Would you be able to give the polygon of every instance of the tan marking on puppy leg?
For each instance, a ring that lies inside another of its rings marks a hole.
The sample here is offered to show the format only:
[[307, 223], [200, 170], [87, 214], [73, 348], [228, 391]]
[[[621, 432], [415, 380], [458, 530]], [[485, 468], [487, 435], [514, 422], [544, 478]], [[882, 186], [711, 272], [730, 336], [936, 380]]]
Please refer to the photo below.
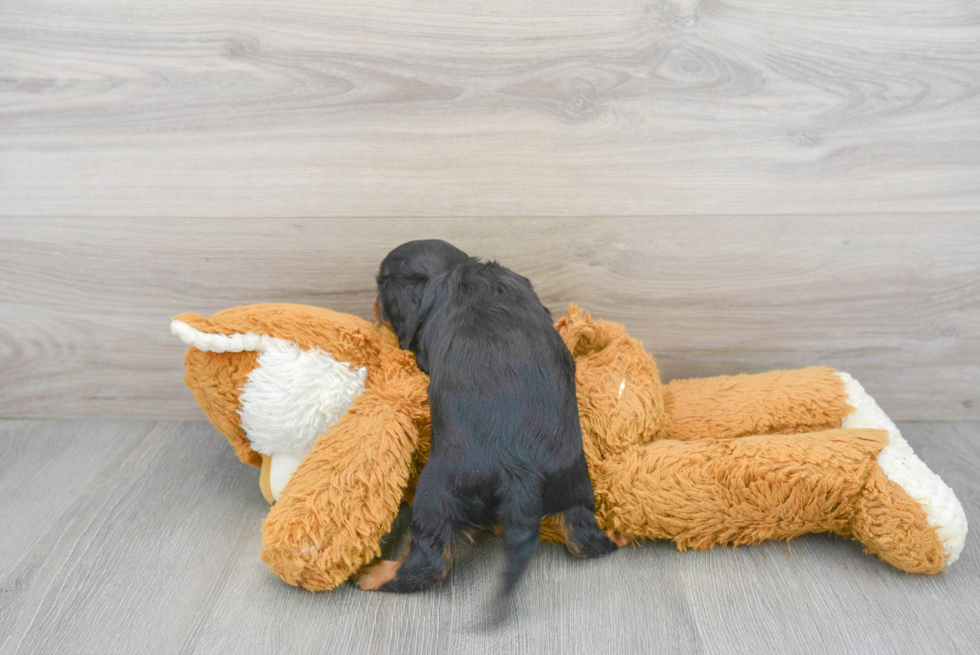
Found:
[[363, 571], [356, 579], [356, 584], [361, 590], [368, 591], [377, 591], [385, 584], [395, 577], [396, 573], [402, 562], [403, 558], [396, 561], [392, 560], [380, 560], [374, 564], [368, 566]]
[[[555, 515], [554, 527], [561, 536], [561, 539], [566, 545], [569, 550], [574, 556], [581, 557], [581, 548], [568, 539], [569, 533], [564, 513]], [[606, 535], [620, 548], [627, 546], [630, 542], [628, 538], [616, 533], [605, 531]]]
[[451, 560], [451, 546], [447, 546], [444, 552], [445, 562], [445, 566], [442, 572], [438, 578], [438, 582], [440, 583], [447, 577], [450, 566]]
[[568, 549], [574, 556], [578, 557], [582, 556], [580, 547], [570, 540], [569, 539], [569, 532], [564, 512], [556, 515], [556, 529], [561, 535], [562, 540]]
[[[475, 528], [471, 528], [459, 530], [457, 534], [458, 538], [467, 545], [474, 545], [476, 537], [483, 529], [479, 527]], [[447, 548], [447, 559], [449, 559], [449, 552]]]
[[559, 530], [559, 516], [552, 515], [544, 518], [541, 525], [540, 540], [553, 543], [564, 543], [566, 535]]

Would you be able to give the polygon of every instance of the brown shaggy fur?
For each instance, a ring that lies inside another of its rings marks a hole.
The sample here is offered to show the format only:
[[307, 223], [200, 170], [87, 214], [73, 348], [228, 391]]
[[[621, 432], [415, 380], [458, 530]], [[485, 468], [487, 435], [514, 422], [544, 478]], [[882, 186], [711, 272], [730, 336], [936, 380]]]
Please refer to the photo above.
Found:
[[[824, 367], [662, 383], [652, 357], [618, 324], [596, 320], [574, 306], [555, 324], [577, 361], [576, 382], [586, 454], [595, 491], [599, 524], [621, 543], [643, 539], [671, 538], [680, 549], [757, 543], [767, 539], [790, 539], [809, 532], [834, 532], [859, 539], [870, 552], [902, 570], [934, 574], [943, 568], [943, 550], [921, 507], [883, 474], [875, 458], [888, 439], [882, 430], [840, 430], [841, 420], [848, 412], [843, 384], [833, 371]], [[256, 305], [223, 311], [207, 319], [188, 313], [178, 318], [203, 331], [226, 334], [248, 332], [268, 334], [328, 352], [336, 359], [368, 368], [367, 388], [344, 417], [320, 439], [294, 474], [264, 523], [262, 558], [285, 581], [314, 591], [334, 588], [373, 561], [404, 497], [410, 500], [414, 483], [427, 455], [429, 427], [426, 378], [389, 331], [352, 316], [300, 305]], [[213, 424], [226, 436], [244, 463], [259, 465], [262, 459], [250, 449], [238, 423], [238, 392], [256, 362], [255, 353], [202, 353], [191, 348], [187, 355], [185, 380]], [[563, 540], [561, 524], [552, 517], [542, 524], [542, 539]], [[371, 586], [393, 570], [384, 564], [363, 582]]]

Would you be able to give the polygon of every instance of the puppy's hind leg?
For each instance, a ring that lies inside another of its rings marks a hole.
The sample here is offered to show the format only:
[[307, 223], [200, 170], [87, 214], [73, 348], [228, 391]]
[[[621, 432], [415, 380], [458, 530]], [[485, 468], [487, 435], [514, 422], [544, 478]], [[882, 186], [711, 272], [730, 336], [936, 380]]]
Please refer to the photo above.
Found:
[[452, 529], [448, 524], [436, 530], [424, 532], [413, 538], [411, 549], [396, 570], [394, 577], [378, 589], [381, 591], [403, 593], [409, 593], [424, 590], [440, 582], [445, 576], [448, 570], [448, 548]]
[[380, 591], [407, 593], [423, 590], [441, 581], [448, 571], [450, 541], [455, 527], [454, 522], [457, 512], [457, 502], [445, 487], [443, 480], [436, 471], [431, 459], [420, 477], [412, 510], [410, 550], [394, 572], [394, 577], [379, 587]]
[[608, 537], [600, 528], [594, 514], [595, 503], [593, 489], [589, 479], [587, 466], [583, 457], [579, 464], [579, 476], [566, 489], [565, 500], [569, 503], [568, 508], [564, 511], [562, 520], [568, 548], [574, 555], [587, 558], [601, 556], [616, 550], [619, 546]]
[[599, 526], [594, 514], [595, 506], [594, 494], [586, 462], [583, 454], [579, 459], [576, 465], [568, 470], [565, 475], [550, 482], [549, 495], [551, 501], [550, 512], [561, 512], [561, 524], [569, 550], [576, 556], [589, 558], [607, 554], [626, 544], [625, 540], [621, 542], [614, 542]]
[[588, 558], [601, 556], [617, 550], [622, 544], [616, 544], [606, 533], [601, 530], [591, 509], [581, 504], [564, 511], [564, 523], [567, 545], [570, 551], [577, 556]]

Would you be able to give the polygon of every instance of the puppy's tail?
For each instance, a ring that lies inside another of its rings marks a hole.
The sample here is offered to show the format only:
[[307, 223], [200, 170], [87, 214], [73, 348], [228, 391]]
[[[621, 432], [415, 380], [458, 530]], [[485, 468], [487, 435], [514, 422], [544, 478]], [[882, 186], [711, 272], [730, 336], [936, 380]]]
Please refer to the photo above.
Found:
[[509, 491], [507, 502], [502, 506], [501, 519], [506, 555], [506, 568], [503, 592], [504, 597], [510, 594], [538, 547], [540, 535], [541, 517], [540, 509], [541, 503], [540, 494], [522, 485]]

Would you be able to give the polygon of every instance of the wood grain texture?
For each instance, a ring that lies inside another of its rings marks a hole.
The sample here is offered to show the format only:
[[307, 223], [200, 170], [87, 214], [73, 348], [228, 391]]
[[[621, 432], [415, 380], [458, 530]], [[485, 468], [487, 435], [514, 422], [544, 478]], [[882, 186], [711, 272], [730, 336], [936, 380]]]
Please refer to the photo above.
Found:
[[[976, 583], [980, 570], [978, 539], [969, 537], [959, 561], [946, 573], [931, 577], [905, 574], [863, 554], [858, 544], [822, 534], [754, 547], [680, 553], [667, 543], [652, 543], [595, 561], [578, 561], [556, 545], [542, 545], [513, 596], [510, 619], [498, 626], [485, 626], [484, 618], [499, 584], [504, 562], [500, 539], [485, 535], [468, 552], [459, 552], [446, 582], [432, 591], [407, 597], [361, 592], [351, 585], [317, 595], [281, 583], [258, 558], [261, 520], [268, 509], [258, 489], [257, 471], [239, 464], [222, 437], [204, 422], [0, 421], [0, 490], [6, 499], [0, 510], [0, 653], [215, 653], [328, 652], [339, 655], [425, 653], [651, 653], [971, 653], [980, 650], [974, 618], [980, 614]], [[901, 425], [912, 447], [955, 489], [972, 524], [980, 520], [980, 423]]]
[[401, 242], [420, 237], [443, 237], [472, 253], [496, 259], [529, 277], [555, 314], [574, 301], [605, 319], [621, 322], [655, 354], [666, 379], [827, 364], [853, 373], [892, 416], [900, 420], [977, 418], [980, 405], [980, 220], [973, 214], [860, 217], [668, 217], [641, 219], [425, 220], [348, 219], [296, 220], [5, 219], [0, 225], [0, 414], [9, 418], [81, 417], [196, 418], [203, 416], [181, 381], [183, 345], [169, 333], [170, 317], [188, 310], [208, 315], [229, 306], [259, 302], [311, 303], [369, 318], [375, 294], [373, 277], [384, 254]]
[[145, 2], [45, 0], [6, 0], [0, 10], [0, 215], [275, 217], [313, 216], [583, 216], [980, 211], [980, 4], [956, 0], [884, 0], [787, 3], [780, 0], [442, 3], [275, 0]]

